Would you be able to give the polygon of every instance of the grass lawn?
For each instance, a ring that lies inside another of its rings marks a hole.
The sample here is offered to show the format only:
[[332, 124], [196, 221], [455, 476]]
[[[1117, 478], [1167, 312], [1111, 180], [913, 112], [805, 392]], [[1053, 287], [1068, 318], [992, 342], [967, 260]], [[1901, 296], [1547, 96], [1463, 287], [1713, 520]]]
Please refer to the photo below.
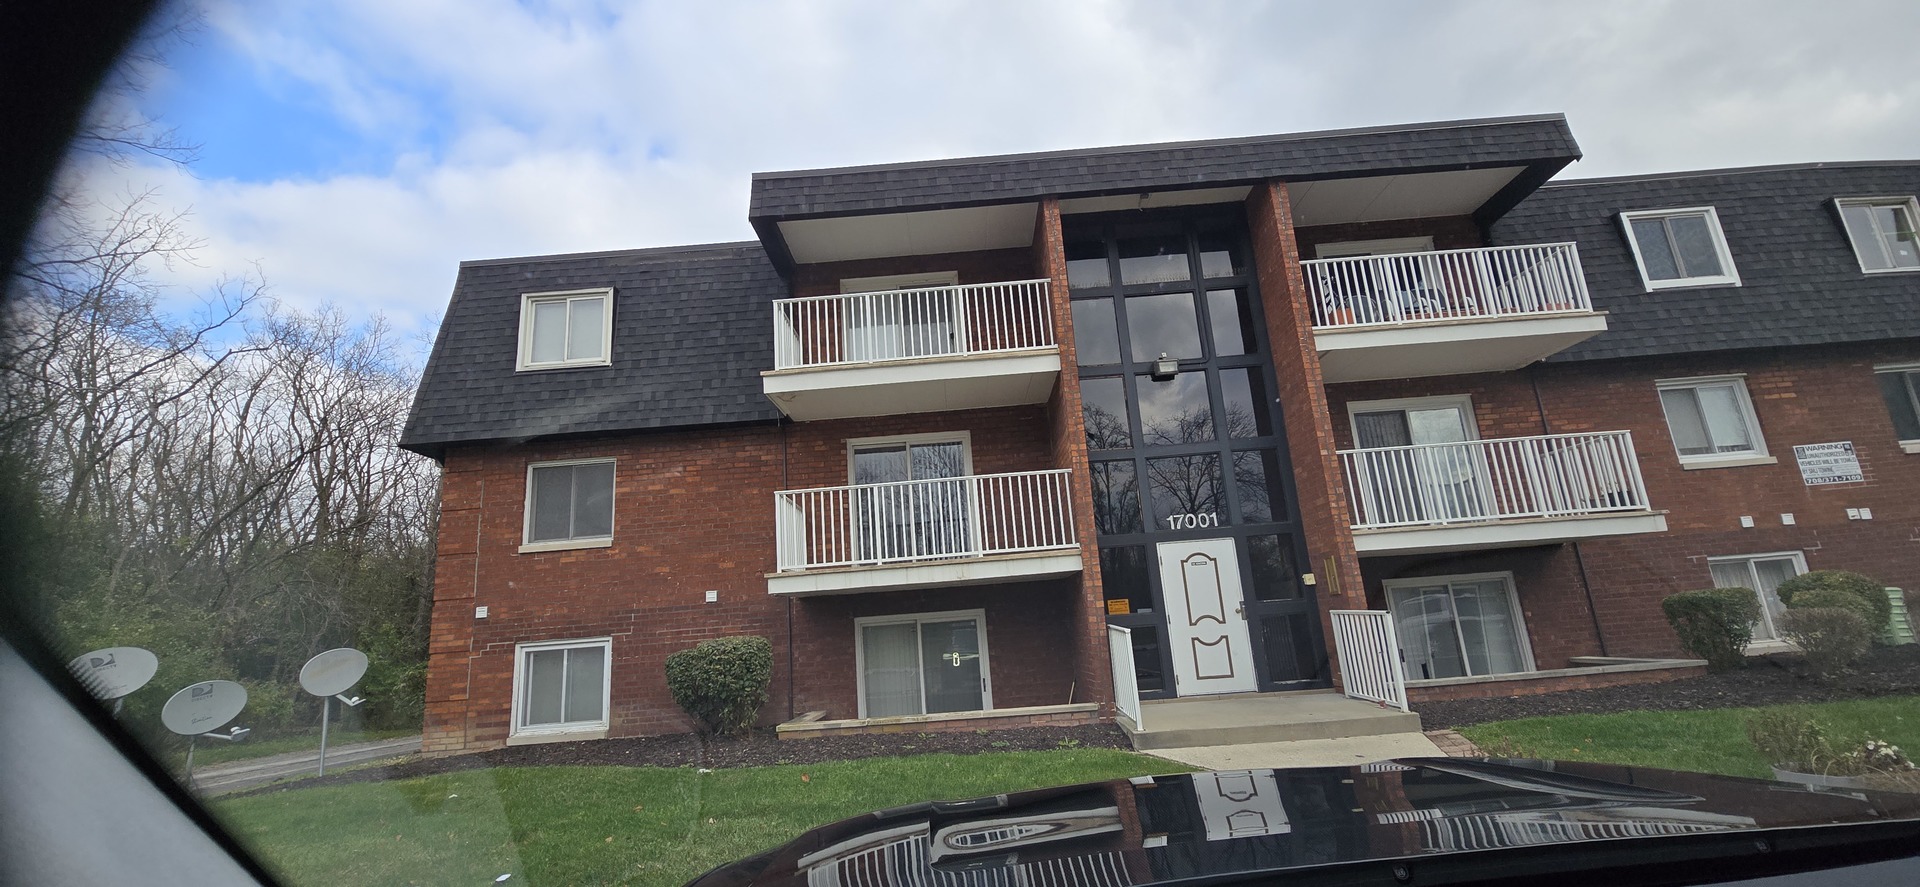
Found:
[[218, 814], [292, 884], [488, 884], [501, 874], [513, 873], [510, 884], [678, 884], [716, 865], [786, 842], [807, 828], [881, 808], [933, 799], [968, 798], [1015, 790], [1190, 769], [1163, 759], [1112, 750], [1072, 750], [878, 758], [847, 762], [732, 769], [700, 774], [691, 768], [607, 767], [498, 768], [387, 782], [303, 789], [213, 803]]
[[[1753, 777], [1770, 777], [1769, 767], [1745, 737], [1745, 721], [1755, 708], [1678, 712], [1627, 712], [1599, 715], [1569, 715], [1487, 723], [1460, 729], [1461, 733], [1490, 754], [1629, 764]], [[1887, 741], [1912, 753], [1920, 753], [1920, 695], [1806, 705], [1781, 706], [1777, 708], [1805, 711], [1824, 725], [1836, 741], [1847, 742], [1870, 736]]]
[[[225, 742], [217, 740], [198, 741], [194, 756], [195, 768], [222, 763], [299, 751], [317, 753], [319, 745], [319, 729], [315, 727], [305, 733], [286, 734], [260, 739], [250, 736], [238, 742]], [[417, 734], [419, 730], [369, 730], [365, 731], [330, 729], [328, 737], [329, 752], [345, 744], [401, 737]], [[159, 753], [165, 760], [184, 759], [185, 749], [183, 740], [179, 749]]]

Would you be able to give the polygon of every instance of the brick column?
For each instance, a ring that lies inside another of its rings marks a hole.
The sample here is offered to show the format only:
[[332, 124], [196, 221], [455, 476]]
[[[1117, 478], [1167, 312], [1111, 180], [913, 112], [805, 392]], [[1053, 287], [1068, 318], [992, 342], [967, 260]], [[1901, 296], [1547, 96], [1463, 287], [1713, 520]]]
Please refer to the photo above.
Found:
[[477, 545], [484, 495], [484, 477], [479, 461], [450, 453], [445, 458], [441, 483], [441, 505], [438, 525], [423, 728], [423, 752], [455, 751], [467, 747], [469, 731], [470, 654], [474, 628], [473, 609], [477, 580]]
[[1310, 561], [1301, 568], [1315, 573], [1318, 581], [1315, 590], [1335, 685], [1340, 686], [1339, 664], [1333, 654], [1330, 610], [1365, 608], [1364, 586], [1353, 538], [1350, 510], [1311, 323], [1311, 316], [1286, 184], [1276, 180], [1254, 186], [1246, 204], [1258, 278], [1301, 517], [1300, 526]]
[[1103, 590], [1101, 585], [1091, 483], [1073, 333], [1062, 225], [1058, 198], [1047, 197], [1040, 204], [1033, 247], [1035, 268], [1049, 280], [1049, 296], [1055, 339], [1059, 343], [1062, 368], [1056, 389], [1048, 405], [1049, 433], [1054, 467], [1072, 469], [1070, 488], [1076, 535], [1081, 545], [1082, 568], [1069, 633], [1076, 669], [1074, 701], [1101, 703], [1101, 719], [1111, 719], [1113, 695]]

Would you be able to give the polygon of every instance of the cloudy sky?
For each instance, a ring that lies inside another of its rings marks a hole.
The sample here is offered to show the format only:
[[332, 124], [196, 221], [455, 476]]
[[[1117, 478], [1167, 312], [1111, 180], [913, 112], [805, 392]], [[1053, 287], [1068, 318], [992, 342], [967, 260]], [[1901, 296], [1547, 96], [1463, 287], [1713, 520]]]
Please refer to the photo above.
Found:
[[1587, 154], [1565, 177], [1804, 161], [1920, 157], [1920, 78], [1911, 75], [1920, 24], [1920, 2], [1605, 2], [1311, 3], [962, 0], [955, 2], [508, 2], [504, 0], [351, 0], [274, 4], [211, 0], [188, 42], [171, 44], [139, 107], [202, 148], [189, 171], [158, 165], [102, 170], [93, 185], [103, 195], [154, 187], [165, 204], [191, 209], [192, 230], [207, 243], [196, 268], [179, 269], [184, 287], [221, 274], [258, 271], [278, 298], [298, 304], [334, 303], [354, 313], [383, 312], [403, 328], [430, 326], [446, 302], [458, 260], [743, 239], [750, 172], [1562, 111]]

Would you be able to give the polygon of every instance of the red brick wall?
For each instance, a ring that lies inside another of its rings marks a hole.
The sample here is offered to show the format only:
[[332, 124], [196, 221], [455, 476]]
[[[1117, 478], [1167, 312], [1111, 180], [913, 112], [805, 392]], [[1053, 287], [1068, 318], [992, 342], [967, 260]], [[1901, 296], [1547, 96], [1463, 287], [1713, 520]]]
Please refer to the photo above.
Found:
[[[1363, 579], [1353, 542], [1348, 500], [1338, 462], [1326, 391], [1311, 330], [1310, 308], [1301, 272], [1286, 183], [1273, 181], [1254, 188], [1246, 204], [1258, 278], [1298, 499], [1310, 570], [1317, 574], [1316, 598], [1322, 613], [1322, 633], [1331, 649], [1331, 610], [1356, 607], [1362, 602]], [[1335, 682], [1339, 680], [1337, 659], [1332, 659]]]
[[[664, 689], [664, 656], [710, 637], [753, 633], [785, 646], [784, 602], [769, 599], [763, 574], [773, 569], [772, 496], [780, 478], [779, 430], [770, 426], [492, 449], [456, 448], [447, 453], [426, 717], [428, 751], [500, 744], [508, 734], [515, 643], [612, 636], [611, 735], [677, 732], [690, 727]], [[615, 544], [609, 548], [520, 553], [527, 467], [530, 462], [604, 456], [616, 458]], [[768, 718], [785, 714], [786, 668], [778, 661]], [[490, 607], [488, 619], [474, 619], [474, 606]], [[719, 604], [703, 603], [708, 589], [719, 591]]]
[[792, 293], [796, 297], [838, 294], [843, 279], [952, 271], [957, 272], [959, 284], [971, 284], [1033, 279], [1046, 276], [1032, 250], [1014, 249], [954, 253], [926, 256], [910, 256], [798, 265], [793, 274]]
[[[1803, 550], [1810, 569], [1855, 569], [1896, 587], [1920, 588], [1920, 456], [1901, 452], [1872, 372], [1873, 364], [1920, 359], [1920, 343], [1744, 352], [1567, 365], [1545, 364], [1523, 372], [1337, 385], [1329, 387], [1341, 447], [1352, 445], [1344, 414], [1349, 400], [1471, 393], [1482, 438], [1605, 430], [1631, 430], [1652, 505], [1667, 513], [1668, 533], [1579, 542], [1606, 652], [1612, 655], [1671, 655], [1680, 651], [1659, 609], [1659, 601], [1672, 592], [1711, 586], [1708, 557]], [[1773, 464], [1687, 470], [1678, 461], [1655, 388], [1656, 379], [1743, 373]], [[1795, 444], [1853, 441], [1866, 482], [1813, 488], [1803, 484], [1791, 451]], [[1542, 593], [1522, 584], [1519, 592], [1534, 630]], [[1871, 508], [1874, 521], [1849, 521], [1846, 508]], [[1584, 603], [1574, 589], [1548, 593], [1557, 600]], [[1577, 643], [1578, 633], [1570, 617], [1562, 637]], [[1755, 528], [1740, 527], [1741, 515], [1754, 516]], [[1783, 526], [1780, 514], [1793, 513], [1796, 525]]]
[[1328, 225], [1304, 226], [1295, 230], [1299, 254], [1302, 259], [1315, 259], [1317, 246], [1324, 243], [1364, 241], [1423, 236], [1433, 236], [1435, 250], [1476, 248], [1486, 245], [1480, 228], [1468, 216], [1458, 216]]
[[[850, 606], [864, 614], [919, 612], [918, 597], [889, 591], [854, 596], [839, 604], [794, 603], [797, 646], [788, 636], [788, 601], [767, 594], [765, 574], [774, 570], [773, 493], [780, 490], [848, 483], [847, 438], [964, 430], [972, 434], [974, 471], [984, 473], [1051, 468], [1055, 463], [1047, 411], [1038, 406], [659, 434], [502, 448], [453, 448], [446, 456], [425, 726], [429, 752], [498, 745], [507, 738], [516, 643], [607, 636], [613, 637], [611, 728], [614, 737], [679, 732], [691, 727], [665, 691], [664, 657], [707, 638], [740, 634], [765, 635], [775, 646], [775, 679], [764, 722], [832, 704], [831, 717], [854, 717], [852, 687], [852, 618], [818, 616]], [[616, 458], [615, 534], [613, 547], [520, 554], [528, 463], [603, 455]], [[1008, 651], [1003, 668], [1026, 664], [1032, 677], [996, 676], [1008, 699], [1063, 699], [1079, 667], [1060, 639], [1071, 634], [1073, 592], [1054, 590], [1051, 603], [1027, 587], [1032, 622], [1016, 616], [1006, 589], [959, 589], [937, 593], [942, 610], [990, 606], [989, 647]], [[789, 706], [790, 674], [809, 699]], [[474, 606], [489, 606], [489, 619], [474, 620]], [[708, 589], [719, 591], [719, 604], [703, 603]], [[817, 624], [846, 623], [822, 636]]]
[[1062, 222], [1058, 199], [1049, 197], [1041, 202], [1033, 248], [1033, 264], [1050, 281], [1049, 291], [1056, 341], [1060, 343], [1062, 368], [1059, 382], [1047, 406], [1047, 435], [1055, 466], [1073, 468], [1071, 489], [1076, 536], [1081, 542], [1082, 572], [1070, 615], [1070, 627], [1061, 639], [1073, 650], [1076, 679], [1082, 689], [1079, 699], [1103, 703], [1102, 717], [1110, 717], [1113, 691], [1091, 486], [1066, 267]]

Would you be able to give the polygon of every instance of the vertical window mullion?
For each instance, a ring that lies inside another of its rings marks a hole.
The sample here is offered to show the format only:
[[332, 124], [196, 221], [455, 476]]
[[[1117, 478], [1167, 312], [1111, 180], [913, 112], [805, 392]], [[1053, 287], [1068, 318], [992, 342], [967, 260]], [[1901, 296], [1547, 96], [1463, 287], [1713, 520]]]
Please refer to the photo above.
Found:
[[919, 711], [923, 716], [927, 711], [926, 685], [927, 681], [924, 639], [924, 621], [917, 618], [913, 621], [914, 629], [914, 656], [917, 684], [919, 692]]

